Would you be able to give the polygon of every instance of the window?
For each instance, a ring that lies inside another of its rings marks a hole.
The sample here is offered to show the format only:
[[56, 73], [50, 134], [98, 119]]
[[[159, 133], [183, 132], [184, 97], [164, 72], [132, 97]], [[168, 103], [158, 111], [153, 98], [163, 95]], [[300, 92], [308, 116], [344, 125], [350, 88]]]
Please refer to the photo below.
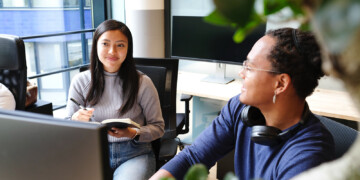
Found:
[[[28, 7], [29, 5], [27, 0], [2, 0], [2, 3], [3, 7]], [[1, 2], [0, 4], [1, 6]]]
[[[89, 63], [89, 54], [91, 50], [92, 32], [97, 23], [105, 20], [105, 16], [96, 15], [95, 26], [93, 18], [94, 11], [92, 7], [97, 7], [99, 11], [104, 11], [104, 1], [78, 0], [0, 0], [0, 34], [9, 34], [19, 36], [24, 39], [28, 71], [28, 77], [32, 78], [31, 81], [35, 81], [38, 86], [38, 97], [43, 100], [52, 102], [55, 109], [66, 104], [68, 90], [71, 79], [79, 70], [63, 71], [72, 67], [84, 64]], [[104, 12], [98, 12], [95, 14], [105, 14]]]
[[65, 7], [79, 7], [80, 3], [85, 3], [84, 6], [86, 7], [90, 7], [91, 5], [91, 0], [85, 0], [85, 2], [80, 0], [0, 0], [0, 6], [2, 3], [2, 7], [28, 7], [26, 8], [33, 7], [43, 7], [45, 8], [56, 7], [60, 8]]

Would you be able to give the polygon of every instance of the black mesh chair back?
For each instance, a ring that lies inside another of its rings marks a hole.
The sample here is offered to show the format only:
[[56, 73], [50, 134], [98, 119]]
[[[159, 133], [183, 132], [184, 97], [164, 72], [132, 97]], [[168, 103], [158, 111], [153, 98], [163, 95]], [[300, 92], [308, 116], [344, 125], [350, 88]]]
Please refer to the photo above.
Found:
[[177, 137], [176, 128], [176, 95], [177, 85], [178, 63], [178, 59], [156, 58], [134, 58], [137, 67], [142, 66], [151, 66], [162, 67], [166, 69], [166, 73], [164, 87], [164, 93], [159, 92], [160, 99], [163, 113], [163, 117], [165, 121], [165, 133], [163, 138], [172, 139]]
[[0, 37], [0, 83], [4, 84], [13, 94], [16, 102], [16, 110], [25, 110], [26, 93], [27, 71], [25, 52], [25, 48], [23, 40], [16, 36], [6, 35], [1, 34]]
[[319, 115], [316, 115], [317, 118], [319, 118], [323, 125], [329, 130], [333, 137], [335, 145], [335, 158], [338, 158], [342, 156], [351, 146], [359, 135], [358, 131], [354, 130], [354, 129], [344, 125], [335, 121]]
[[[177, 137], [176, 102], [177, 75], [178, 73], [178, 59], [156, 58], [135, 58], [135, 63], [139, 71], [141, 71], [140, 67], [146, 67], [153, 68], [154, 66], [160, 68], [165, 68], [166, 72], [165, 76], [161, 75], [164, 81], [164, 92], [158, 91], [161, 104], [162, 113], [165, 123], [165, 133], [162, 138], [154, 141], [152, 143], [155, 154], [159, 153], [156, 157], [156, 169], [158, 169], [176, 155], [177, 149], [179, 143], [174, 139]], [[151, 69], [152, 72], [143, 72], [151, 78], [155, 86], [156, 86], [160, 74], [156, 76], [155, 74], [162, 72], [155, 69]]]
[[[159, 96], [160, 104], [163, 110], [165, 86], [166, 74], [166, 68], [163, 67], [149, 66], [136, 65], [136, 69], [147, 75], [152, 81], [154, 85], [157, 90]], [[159, 158], [159, 154], [161, 145], [161, 143], [160, 139], [159, 139], [152, 141], [152, 145], [154, 153], [157, 159]], [[165, 121], [165, 125], [167, 123], [166, 119]]]
[[152, 81], [154, 85], [157, 90], [159, 96], [160, 104], [162, 105], [164, 102], [164, 98], [165, 98], [164, 94], [165, 90], [166, 70], [167, 71], [165, 67], [150, 66], [136, 65], [136, 69], [148, 76]]

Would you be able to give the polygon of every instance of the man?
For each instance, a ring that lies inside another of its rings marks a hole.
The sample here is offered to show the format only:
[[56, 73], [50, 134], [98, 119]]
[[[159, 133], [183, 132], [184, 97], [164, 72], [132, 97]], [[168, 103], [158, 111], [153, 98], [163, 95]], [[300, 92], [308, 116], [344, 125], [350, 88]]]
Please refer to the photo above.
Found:
[[234, 163], [236, 176], [240, 179], [288, 179], [308, 169], [333, 159], [334, 151], [334, 143], [331, 135], [318, 119], [311, 113], [305, 100], [314, 90], [318, 84], [318, 80], [324, 75], [321, 69], [321, 57], [319, 47], [312, 33], [302, 32], [289, 27], [270, 31], [256, 42], [243, 65], [241, 76], [243, 80], [243, 86], [240, 94], [232, 98], [209, 127], [202, 132], [192, 145], [186, 148], [154, 174], [151, 180], [158, 179], [162, 177], [174, 177], [181, 180], [187, 171], [193, 164], [200, 163], [205, 164], [209, 169], [218, 160], [233, 149], [235, 149]]

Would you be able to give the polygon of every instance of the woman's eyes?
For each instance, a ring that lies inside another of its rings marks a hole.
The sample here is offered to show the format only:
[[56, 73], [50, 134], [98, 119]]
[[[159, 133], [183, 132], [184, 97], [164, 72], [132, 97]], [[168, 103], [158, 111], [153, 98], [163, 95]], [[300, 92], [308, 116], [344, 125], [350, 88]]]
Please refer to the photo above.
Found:
[[[104, 46], [110, 46], [110, 44], [106, 42], [105, 42], [100, 43]], [[123, 44], [118, 44], [115, 46], [120, 47], [125, 47], [125, 45]]]

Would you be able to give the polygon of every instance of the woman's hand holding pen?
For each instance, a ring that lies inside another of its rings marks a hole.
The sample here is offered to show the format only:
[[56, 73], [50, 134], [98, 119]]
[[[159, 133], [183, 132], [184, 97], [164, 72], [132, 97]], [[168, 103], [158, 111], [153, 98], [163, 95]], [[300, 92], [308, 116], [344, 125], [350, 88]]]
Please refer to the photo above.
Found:
[[72, 119], [73, 120], [81, 121], [85, 122], [89, 122], [91, 117], [92, 117], [94, 110], [93, 108], [88, 108], [86, 109], [80, 109], [76, 112], [73, 114]]
[[71, 119], [74, 120], [86, 122], [89, 122], [91, 118], [94, 111], [94, 109], [92, 108], [86, 108], [73, 98], [70, 98], [70, 100], [74, 103], [79, 107], [80, 107], [80, 109], [72, 115]]

